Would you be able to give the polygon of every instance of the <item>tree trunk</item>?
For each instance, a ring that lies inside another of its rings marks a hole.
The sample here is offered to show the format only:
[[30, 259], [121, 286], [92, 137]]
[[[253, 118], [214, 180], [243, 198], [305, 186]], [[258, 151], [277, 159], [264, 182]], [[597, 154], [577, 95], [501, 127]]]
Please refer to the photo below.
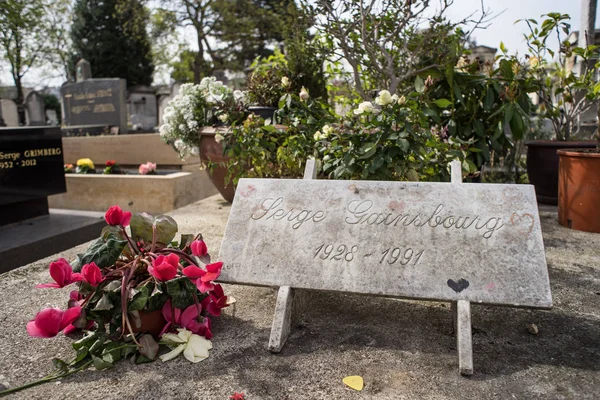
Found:
[[17, 96], [15, 100], [17, 107], [19, 123], [20, 126], [25, 126], [26, 124], [25, 106], [24, 101], [24, 96], [21, 77], [17, 74], [15, 80], [15, 84], [17, 91]]

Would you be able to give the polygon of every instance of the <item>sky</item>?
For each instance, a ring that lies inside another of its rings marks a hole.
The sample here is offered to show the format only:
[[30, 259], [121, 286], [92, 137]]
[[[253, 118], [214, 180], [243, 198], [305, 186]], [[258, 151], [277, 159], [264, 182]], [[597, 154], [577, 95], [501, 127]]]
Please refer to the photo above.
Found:
[[[582, 0], [484, 0], [484, 5], [496, 18], [491, 21], [487, 29], [475, 31], [473, 35], [479, 45], [484, 45], [498, 48], [501, 40], [511, 53], [516, 51], [521, 54], [526, 53], [526, 47], [523, 41], [523, 34], [527, 32], [527, 26], [523, 24], [513, 24], [517, 19], [533, 18], [539, 21], [542, 14], [553, 12], [567, 13], [571, 16], [572, 30], [579, 30]], [[474, 12], [476, 17], [481, 9], [481, 0], [455, 0], [447, 15], [454, 20], [459, 20]], [[48, 86], [59, 86], [63, 83], [62, 79], [47, 79], [39, 70], [32, 70], [24, 77], [25, 86], [41, 87]], [[0, 86], [13, 85], [12, 80], [6, 68], [0, 72]], [[596, 27], [600, 26], [600, 6], [596, 18]], [[550, 42], [550, 47], [555, 47], [557, 42]]]

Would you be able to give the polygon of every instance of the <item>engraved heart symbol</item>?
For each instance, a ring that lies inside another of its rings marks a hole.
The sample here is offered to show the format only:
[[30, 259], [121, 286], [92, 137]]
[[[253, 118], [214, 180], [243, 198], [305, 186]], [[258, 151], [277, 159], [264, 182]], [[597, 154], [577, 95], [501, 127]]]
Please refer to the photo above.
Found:
[[512, 225], [518, 225], [522, 224], [528, 229], [527, 233], [531, 233], [533, 229], [535, 224], [535, 220], [533, 216], [531, 214], [527, 213], [520, 215], [514, 212], [511, 216], [510, 220]]
[[456, 292], [459, 293], [465, 289], [469, 287], [469, 282], [461, 277], [457, 282], [451, 279], [450, 278], [447, 282], [448, 286]]

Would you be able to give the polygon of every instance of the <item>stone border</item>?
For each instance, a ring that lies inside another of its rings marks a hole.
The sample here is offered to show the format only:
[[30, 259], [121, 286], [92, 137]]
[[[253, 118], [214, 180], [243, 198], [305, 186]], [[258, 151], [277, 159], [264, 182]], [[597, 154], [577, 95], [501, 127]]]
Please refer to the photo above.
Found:
[[165, 175], [118, 175], [86, 174], [66, 174], [67, 193], [54, 195], [49, 197], [49, 207], [54, 208], [96, 211], [105, 211], [111, 206], [116, 204], [126, 210], [134, 212], [163, 213], [182, 207], [218, 193], [216, 189], [209, 179], [208, 172], [197, 167], [191, 172], [177, 172]]

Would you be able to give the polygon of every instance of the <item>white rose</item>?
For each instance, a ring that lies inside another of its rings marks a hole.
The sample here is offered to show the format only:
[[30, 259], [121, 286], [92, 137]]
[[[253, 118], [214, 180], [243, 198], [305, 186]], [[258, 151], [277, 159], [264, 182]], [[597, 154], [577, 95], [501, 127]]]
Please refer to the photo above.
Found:
[[218, 118], [221, 122], [225, 123], [228, 119], [228, 114], [222, 114], [218, 116]]
[[290, 83], [289, 78], [285, 76], [283, 78], [282, 76], [281, 83], [283, 87], [288, 87]]
[[323, 131], [323, 136], [326, 137], [327, 137], [334, 132], [334, 128], [329, 125], [324, 125], [322, 129]]
[[180, 151], [185, 147], [185, 143], [181, 139], [177, 139], [174, 143], [174, 147], [179, 151]]
[[393, 102], [392, 97], [389, 91], [387, 90], [383, 90], [381, 91], [380, 91], [378, 96], [375, 100], [376, 104], [384, 106]]
[[359, 104], [358, 108], [354, 110], [354, 114], [359, 115], [363, 114], [364, 113], [375, 113], [379, 112], [375, 108], [372, 103], [367, 101]]
[[299, 96], [302, 101], [307, 101], [310, 97], [307, 89], [303, 87], [302, 88], [300, 92]]
[[224, 136], [221, 136], [223, 135], [217, 133], [214, 138], [216, 143], [220, 143], [224, 138]]
[[324, 137], [324, 136], [320, 131], [316, 131], [313, 137], [315, 141], [319, 141], [323, 139]]

